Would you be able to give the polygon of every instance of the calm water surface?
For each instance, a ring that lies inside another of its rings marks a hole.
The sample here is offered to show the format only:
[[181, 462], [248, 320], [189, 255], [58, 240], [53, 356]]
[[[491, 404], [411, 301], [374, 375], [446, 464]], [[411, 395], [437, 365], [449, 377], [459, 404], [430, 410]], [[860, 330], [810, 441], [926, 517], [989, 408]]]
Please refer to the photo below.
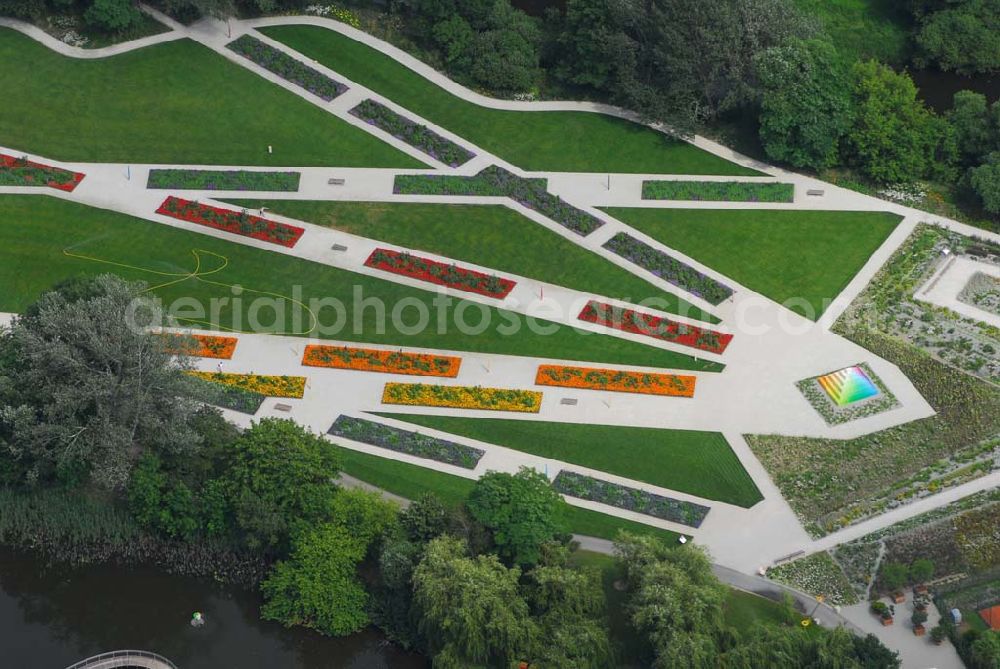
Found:
[[[0, 548], [0, 667], [7, 669], [61, 669], [80, 659], [109, 650], [132, 648], [155, 651], [171, 659], [182, 669], [426, 669], [426, 661], [387, 643], [374, 630], [343, 639], [330, 639], [301, 630], [289, 630], [258, 619], [259, 599], [255, 593], [221, 587], [210, 581], [166, 575], [151, 569], [121, 569], [103, 565], [80, 569], [42, 568], [28, 555]], [[207, 620], [205, 627], [193, 628], [188, 623], [193, 611], [201, 611]]]

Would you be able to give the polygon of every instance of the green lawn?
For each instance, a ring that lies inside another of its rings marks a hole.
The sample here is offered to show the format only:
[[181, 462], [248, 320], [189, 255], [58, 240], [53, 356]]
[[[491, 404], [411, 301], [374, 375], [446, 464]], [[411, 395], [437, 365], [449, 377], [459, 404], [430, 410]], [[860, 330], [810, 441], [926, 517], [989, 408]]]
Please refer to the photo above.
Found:
[[543, 171], [566, 171], [740, 175], [759, 174], [701, 150], [687, 143], [668, 139], [665, 135], [640, 125], [605, 115], [586, 112], [526, 112], [495, 110], [479, 106], [452, 95], [384, 54], [331, 30], [313, 26], [276, 26], [263, 28], [262, 32], [343, 75], [524, 169]]
[[830, 35], [835, 46], [847, 62], [873, 58], [895, 65], [902, 65], [908, 57], [909, 47], [909, 28], [905, 23], [906, 10], [893, 0], [793, 0], [795, 4], [805, 13], [816, 18], [826, 33]]
[[507, 272], [599, 295], [635, 302], [651, 297], [664, 300], [666, 311], [714, 322], [718, 320], [672, 294], [661, 291], [644, 280], [504, 206], [449, 205], [445, 204], [340, 202], [286, 200], [231, 200], [240, 206], [259, 209], [263, 205], [279, 214], [392, 244], [425, 251], [490, 267], [500, 272]]
[[[324, 166], [421, 167], [422, 163], [196, 43], [186, 40], [165, 43], [105, 59], [83, 60], [64, 57], [18, 32], [0, 27], [0, 68], [4, 103], [0, 104], [0, 144], [55, 159], [70, 161]], [[267, 155], [267, 145], [273, 145], [274, 155]]]
[[387, 413], [378, 414], [430, 428], [503, 446], [543, 457], [556, 459], [702, 497], [750, 507], [763, 498], [721, 433], [503, 419], [474, 419], [461, 417]]
[[[340, 456], [342, 470], [347, 474], [387, 491], [409, 499], [414, 499], [427, 492], [433, 493], [449, 506], [456, 506], [464, 502], [474, 485], [474, 481], [416, 465], [388, 459], [349, 449], [334, 446]], [[658, 536], [669, 542], [676, 543], [679, 534], [652, 526], [565, 504], [561, 513], [563, 525], [572, 533], [609, 539], [613, 540], [621, 529], [637, 534], [646, 534]]]
[[817, 319], [894, 229], [902, 217], [885, 212], [774, 210], [608, 208], [610, 214], [650, 236], [750, 288], [810, 318]]
[[[175, 284], [154, 291], [168, 306], [178, 299], [193, 299], [210, 314], [214, 298], [234, 298], [233, 284], [243, 288], [236, 310], [231, 301], [219, 306], [217, 322], [234, 329], [305, 334], [309, 324], [308, 313], [287, 297], [300, 292], [299, 302], [336, 299], [342, 306], [342, 318], [333, 307], [314, 305], [321, 323], [330, 328], [314, 335], [329, 338], [387, 344], [597, 361], [676, 368], [721, 369], [719, 365], [606, 335], [581, 335], [576, 329], [561, 327], [551, 335], [536, 334], [522, 326], [512, 334], [504, 334], [516, 314], [486, 307], [469, 309], [462, 319], [474, 327], [483, 313], [491, 320], [481, 334], [463, 334], [455, 325], [458, 301], [438, 309], [434, 293], [324, 265], [49, 197], [29, 195], [0, 195], [0, 278], [5, 289], [0, 293], [0, 311], [20, 311], [54, 283], [69, 276], [113, 271], [129, 279], [142, 279], [154, 285], [170, 281]], [[229, 260], [225, 269], [200, 279], [176, 280], [176, 276], [162, 276], [135, 268], [184, 274], [194, 268], [193, 249], [202, 252], [202, 273], [222, 263], [212, 252]], [[362, 298], [380, 298], [386, 317], [381, 328], [377, 305], [364, 306], [353, 298], [359, 289]], [[408, 305], [397, 328], [388, 316], [398, 304]], [[429, 317], [422, 328], [406, 331], [418, 321], [417, 303]], [[118, 265], [65, 256], [66, 249]], [[249, 316], [256, 311], [260, 326], [251, 327]], [[443, 315], [444, 333], [438, 333], [438, 317]]]

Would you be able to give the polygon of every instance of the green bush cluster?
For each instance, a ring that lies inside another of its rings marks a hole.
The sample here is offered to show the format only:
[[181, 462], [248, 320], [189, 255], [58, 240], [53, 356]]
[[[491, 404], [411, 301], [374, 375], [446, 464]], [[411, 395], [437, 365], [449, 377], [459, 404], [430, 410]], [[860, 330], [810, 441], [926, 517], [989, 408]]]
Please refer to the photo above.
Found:
[[729, 181], [686, 181], [644, 180], [642, 184], [642, 198], [649, 200], [733, 201], [740, 202], [792, 202], [794, 198], [794, 184]]

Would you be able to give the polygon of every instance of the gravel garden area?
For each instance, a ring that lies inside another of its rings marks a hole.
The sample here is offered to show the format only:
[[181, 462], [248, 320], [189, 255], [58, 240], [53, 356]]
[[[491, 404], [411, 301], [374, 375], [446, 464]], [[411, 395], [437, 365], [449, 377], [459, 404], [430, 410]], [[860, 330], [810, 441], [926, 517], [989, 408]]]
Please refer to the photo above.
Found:
[[976, 273], [969, 281], [965, 287], [958, 295], [958, 300], [1000, 316], [1000, 279], [983, 273]]
[[767, 577], [777, 582], [786, 584], [814, 596], [822, 596], [825, 602], [832, 605], [849, 605], [857, 603], [858, 598], [846, 576], [839, 566], [827, 552], [820, 552], [767, 570]]

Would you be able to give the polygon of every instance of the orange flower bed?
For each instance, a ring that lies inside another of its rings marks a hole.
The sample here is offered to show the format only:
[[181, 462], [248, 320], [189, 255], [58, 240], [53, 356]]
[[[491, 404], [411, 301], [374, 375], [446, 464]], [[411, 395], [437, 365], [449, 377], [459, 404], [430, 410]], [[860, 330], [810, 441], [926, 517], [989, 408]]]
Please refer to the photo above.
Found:
[[197, 357], [224, 359], [232, 359], [238, 340], [234, 337], [192, 334], [191, 335], [164, 333], [165, 349], [170, 353], [187, 355]]
[[302, 365], [421, 376], [456, 377], [461, 363], [461, 358], [449, 356], [349, 347], [342, 347], [326, 345], [307, 345], [302, 361]]
[[537, 372], [535, 383], [539, 385], [612, 391], [681, 397], [693, 397], [696, 383], [696, 376], [613, 370], [609, 369], [553, 365], [540, 365]]

